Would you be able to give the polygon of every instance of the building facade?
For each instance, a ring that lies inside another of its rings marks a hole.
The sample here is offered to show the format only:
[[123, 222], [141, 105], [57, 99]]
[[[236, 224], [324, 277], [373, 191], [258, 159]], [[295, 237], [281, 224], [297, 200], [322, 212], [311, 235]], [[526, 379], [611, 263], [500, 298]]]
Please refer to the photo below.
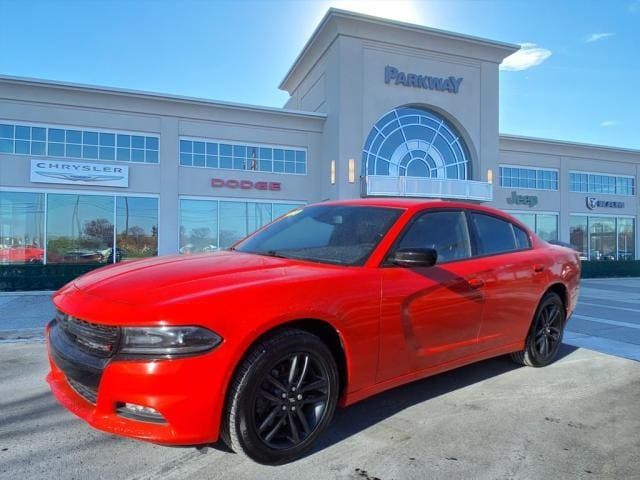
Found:
[[640, 168], [640, 151], [502, 135], [498, 127], [499, 65], [517, 46], [332, 9], [328, 12], [279, 86], [291, 95], [284, 108], [279, 109], [151, 93], [0, 76], [0, 264], [99, 264], [160, 254], [201, 252], [224, 248], [290, 209], [316, 201], [370, 196], [401, 196], [460, 199], [491, 204], [515, 215], [546, 239], [572, 243], [590, 260], [625, 260], [639, 258], [637, 180]]

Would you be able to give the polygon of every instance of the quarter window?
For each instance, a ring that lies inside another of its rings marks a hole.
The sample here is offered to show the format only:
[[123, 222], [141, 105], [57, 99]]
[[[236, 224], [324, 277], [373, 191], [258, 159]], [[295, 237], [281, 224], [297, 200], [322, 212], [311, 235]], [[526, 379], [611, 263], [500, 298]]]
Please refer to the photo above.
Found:
[[514, 225], [513, 228], [515, 236], [516, 241], [516, 245], [518, 249], [525, 249], [530, 248], [530, 241], [527, 233], [522, 229]]
[[511, 223], [493, 216], [474, 212], [471, 215], [471, 221], [476, 234], [476, 246], [478, 255], [485, 255], [494, 254], [511, 251], [518, 249], [513, 227]]
[[465, 217], [463, 211], [442, 211], [438, 212], [427, 212], [416, 218], [404, 233], [396, 248], [431, 248], [436, 250], [438, 254], [438, 263], [467, 258], [471, 256], [469, 237]]

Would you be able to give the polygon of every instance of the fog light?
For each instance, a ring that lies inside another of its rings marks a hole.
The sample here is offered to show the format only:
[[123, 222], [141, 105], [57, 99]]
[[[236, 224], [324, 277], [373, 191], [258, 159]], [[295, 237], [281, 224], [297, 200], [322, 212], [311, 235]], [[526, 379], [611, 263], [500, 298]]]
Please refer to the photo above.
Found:
[[166, 423], [166, 421], [160, 412], [151, 407], [125, 402], [127, 403], [118, 403], [116, 410], [119, 415], [128, 418], [135, 420], [156, 423]]

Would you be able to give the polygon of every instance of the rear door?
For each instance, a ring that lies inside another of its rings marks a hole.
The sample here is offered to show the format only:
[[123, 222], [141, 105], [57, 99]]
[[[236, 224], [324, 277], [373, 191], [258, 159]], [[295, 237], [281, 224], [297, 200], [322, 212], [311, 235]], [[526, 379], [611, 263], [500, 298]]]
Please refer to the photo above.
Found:
[[540, 252], [531, 248], [531, 240], [524, 230], [506, 219], [483, 212], [471, 211], [468, 214], [473, 253], [478, 267], [478, 275], [485, 300], [485, 308], [478, 338], [478, 350], [483, 351], [501, 347], [520, 342], [525, 338], [538, 301], [546, 283], [545, 262]]
[[417, 214], [409, 223], [391, 250], [389, 256], [398, 248], [434, 248], [438, 253], [438, 262], [435, 266], [408, 268], [385, 263], [380, 269], [382, 278], [380, 363], [378, 381], [383, 381], [413, 371], [444, 363], [474, 352], [485, 300], [483, 293], [474, 286], [476, 263], [471, 258], [471, 244], [464, 210], [429, 210]]

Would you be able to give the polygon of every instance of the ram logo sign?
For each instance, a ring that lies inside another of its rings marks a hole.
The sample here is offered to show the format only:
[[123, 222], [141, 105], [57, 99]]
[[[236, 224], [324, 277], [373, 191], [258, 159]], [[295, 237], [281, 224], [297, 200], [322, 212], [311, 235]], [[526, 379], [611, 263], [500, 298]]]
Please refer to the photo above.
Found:
[[70, 162], [53, 160], [31, 159], [30, 181], [36, 183], [70, 184], [83, 185], [95, 185], [115, 187], [128, 187], [129, 183], [128, 166]]

